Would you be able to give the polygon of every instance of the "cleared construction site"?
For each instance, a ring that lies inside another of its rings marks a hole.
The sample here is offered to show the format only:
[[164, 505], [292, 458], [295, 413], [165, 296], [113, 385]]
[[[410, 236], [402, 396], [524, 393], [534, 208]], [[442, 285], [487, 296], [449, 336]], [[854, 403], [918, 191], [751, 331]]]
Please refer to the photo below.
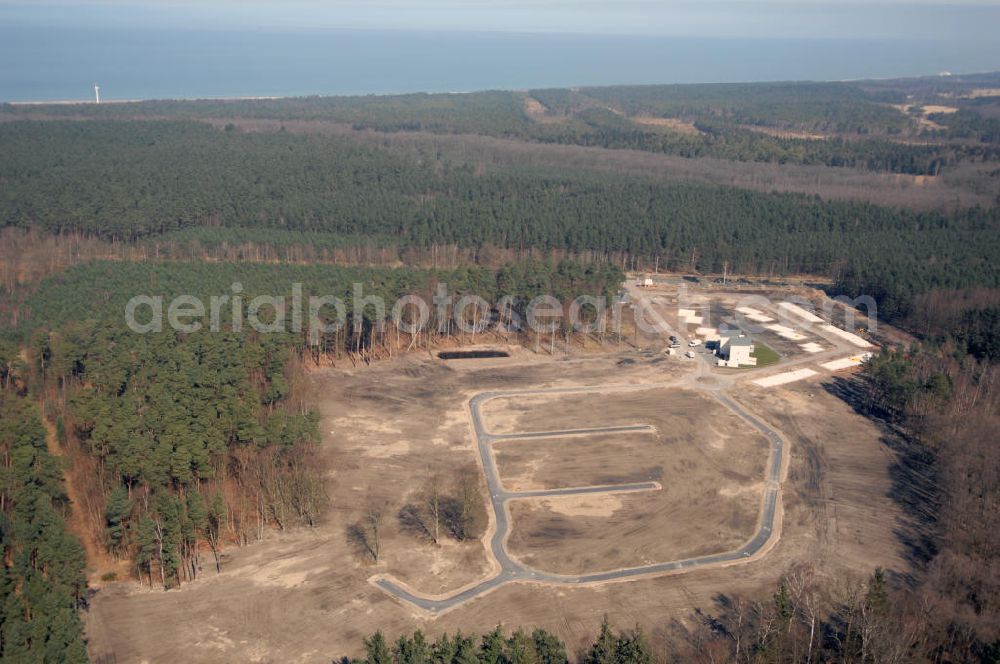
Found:
[[[346, 649], [375, 623], [391, 633], [489, 629], [501, 615], [505, 623], [543, 625], [574, 645], [591, 634], [605, 612], [648, 627], [648, 616], [712, 601], [714, 595], [766, 587], [792, 565], [807, 559], [825, 574], [841, 574], [859, 566], [899, 564], [901, 553], [890, 529], [898, 510], [887, 496], [890, 480], [877, 429], [837, 396], [834, 386], [876, 348], [869, 336], [805, 305], [717, 290], [686, 293], [671, 283], [628, 288], [636, 324], [630, 341], [583, 349], [559, 348], [553, 353], [499, 344], [446, 355], [410, 354], [369, 366], [322, 369], [311, 376], [323, 415], [324, 453], [330, 459], [331, 512], [315, 529], [278, 535], [268, 541], [231, 552], [226, 573], [169, 593], [103, 591], [94, 602], [94, 638], [122, 657], [148, 658], [177, 646], [169, 635], [144, 632], [152, 619], [169, 623], [201, 645], [192, 661], [265, 658], [273, 651], [308, 662]], [[485, 519], [482, 532], [470, 539], [418, 537], [395, 518], [401, 507], [417, 500], [430, 478], [445, 486], [459, 469], [475, 479]], [[359, 551], [345, 534], [375, 509], [382, 515], [377, 560]], [[720, 345], [725, 337], [747, 340], [756, 363], [741, 364]], [[116, 624], [115, 634], [101, 632], [100, 624]]]

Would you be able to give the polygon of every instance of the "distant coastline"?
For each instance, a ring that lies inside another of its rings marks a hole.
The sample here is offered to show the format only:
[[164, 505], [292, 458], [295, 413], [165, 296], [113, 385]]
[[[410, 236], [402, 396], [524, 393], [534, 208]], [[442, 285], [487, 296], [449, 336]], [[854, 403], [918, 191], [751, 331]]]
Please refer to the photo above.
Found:
[[[118, 105], [152, 102], [216, 102], [271, 101], [304, 98], [333, 98], [397, 96], [418, 94], [435, 95], [453, 95], [472, 94], [494, 90], [508, 92], [528, 92], [532, 87], [494, 87], [463, 90], [438, 90], [324, 93], [297, 93], [278, 95], [222, 95], [170, 96], [124, 99], [101, 99], [100, 103], [89, 97], [73, 100], [18, 100], [14, 101], [0, 100], [0, 105], [24, 107], [35, 106]], [[952, 72], [927, 73], [910, 76], [867, 77], [861, 78], [780, 80], [776, 81], [731, 81], [696, 83], [679, 83], [661, 82], [594, 84], [566, 86], [557, 86], [565, 89], [577, 89], [591, 87], [614, 87], [618, 85], [658, 86], [667, 85], [729, 85], [775, 83], [854, 83], [868, 81], [887, 81], [905, 79], [930, 79], [940, 77], [968, 77], [989, 76], [1000, 73], [999, 67], [994, 70], [973, 71], [956, 73]]]
[[99, 103], [91, 99], [44, 101], [46, 100], [12, 101], [0, 102], [15, 106], [77, 105], [104, 105], [140, 103], [150, 101], [256, 101], [285, 99], [294, 97], [294, 94], [289, 96], [230, 96], [210, 97], [206, 96], [153, 99], [102, 99]]
[[93, 84], [101, 85], [102, 103], [162, 100], [265, 100], [290, 97], [392, 95], [484, 90], [515, 90], [588, 86], [787, 81], [830, 81], [912, 77], [938, 72], [986, 71], [1000, 69], [1000, 41], [987, 44], [921, 39], [832, 39], [666, 38], [604, 35], [334, 31], [289, 33], [242, 30], [218, 31], [182, 29], [48, 28], [0, 26], [0, 101], [33, 105], [91, 103]]

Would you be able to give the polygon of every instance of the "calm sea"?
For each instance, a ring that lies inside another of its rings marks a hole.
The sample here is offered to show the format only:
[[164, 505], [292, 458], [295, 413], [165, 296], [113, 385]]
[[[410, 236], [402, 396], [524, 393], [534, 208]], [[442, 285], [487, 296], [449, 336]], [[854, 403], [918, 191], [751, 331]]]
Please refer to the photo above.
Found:
[[761, 40], [516, 34], [364, 31], [238, 31], [8, 27], [0, 26], [0, 101], [90, 99], [94, 83], [100, 84], [104, 99], [130, 99], [380, 93], [642, 83], [727, 82], [771, 80], [830, 80], [934, 74], [944, 71], [967, 73], [1000, 69], [1000, 45], [964, 44], [960, 41], [845, 40]]

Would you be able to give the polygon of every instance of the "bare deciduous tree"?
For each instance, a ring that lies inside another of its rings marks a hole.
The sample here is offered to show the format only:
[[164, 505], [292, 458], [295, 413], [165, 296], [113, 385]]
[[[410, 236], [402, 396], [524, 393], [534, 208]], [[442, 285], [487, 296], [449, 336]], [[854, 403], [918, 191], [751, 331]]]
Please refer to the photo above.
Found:
[[377, 500], [369, 499], [366, 503], [362, 517], [347, 529], [347, 538], [361, 556], [370, 558], [372, 562], [377, 564], [380, 559], [383, 533], [384, 505]]

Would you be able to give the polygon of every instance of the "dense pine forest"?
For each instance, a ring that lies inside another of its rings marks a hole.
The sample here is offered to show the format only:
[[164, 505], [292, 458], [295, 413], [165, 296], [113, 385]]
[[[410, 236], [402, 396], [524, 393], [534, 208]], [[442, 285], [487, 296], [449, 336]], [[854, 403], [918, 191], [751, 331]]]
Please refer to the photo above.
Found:
[[[5, 593], [4, 656], [49, 657], [46, 661], [83, 660], [78, 609], [86, 603], [82, 539], [94, 555], [131, 563], [122, 571], [152, 586], [170, 588], [196, 578], [206, 568], [221, 570], [224, 547], [258, 540], [270, 529], [313, 524], [326, 504], [322, 465], [316, 457], [317, 418], [298, 386], [304, 363], [370, 361], [373, 357], [427, 344], [431, 335], [446, 339], [463, 333], [431, 319], [426, 335], [401, 339], [375, 323], [375, 310], [350, 311], [344, 328], [312, 340], [306, 333], [260, 334], [251, 329], [234, 330], [232, 309], [227, 306], [223, 332], [135, 334], [121, 323], [124, 304], [140, 290], [170, 298], [183, 293], [205, 298], [230, 292], [238, 282], [247, 304], [256, 295], [289, 295], [294, 284], [301, 284], [305, 297], [333, 295], [350, 302], [353, 284], [362, 283], [365, 295], [393, 300], [412, 293], [431, 297], [438, 283], [446, 283], [456, 296], [472, 292], [494, 303], [506, 295], [520, 312], [530, 298], [543, 293], [567, 298], [583, 292], [608, 297], [624, 277], [616, 266], [586, 266], [564, 261], [514, 264], [495, 270], [479, 267], [445, 271], [252, 264], [89, 262], [42, 280], [0, 343], [4, 416], [0, 444], [10, 464], [4, 486]], [[73, 485], [77, 530], [70, 536], [62, 520], [70, 508], [60, 475], [64, 469]], [[55, 447], [68, 463], [64, 467], [50, 455], [37, 402], [43, 404]], [[16, 622], [34, 614], [31, 630]]]
[[87, 599], [84, 551], [79, 541], [68, 532], [64, 519], [70, 507], [62, 475], [63, 467], [48, 449], [40, 412], [34, 404], [9, 388], [10, 378], [5, 372], [0, 395], [0, 449], [4, 460], [2, 485], [0, 489], [0, 541], [4, 561], [0, 586], [0, 605], [2, 609], [0, 628], [0, 659], [12, 662], [87, 662], [79, 609], [85, 607]]
[[[463, 94], [419, 94], [371, 97], [320, 97], [291, 100], [228, 101], [156, 101], [125, 105], [46, 107], [46, 115], [126, 119], [157, 117], [216, 118], [274, 118], [284, 120], [325, 120], [382, 132], [418, 131], [438, 133], [462, 133], [618, 149], [632, 149], [690, 157], [711, 156], [733, 160], [825, 165], [920, 175], [937, 175], [943, 167], [963, 161], [995, 161], [1000, 157], [991, 123], [975, 112], [953, 117], [937, 114], [933, 123], [922, 122], [902, 109], [919, 108], [912, 100], [914, 88], [926, 94], [926, 87], [908, 81], [896, 83], [797, 83], [710, 85], [632, 86], [507, 92], [497, 91]], [[930, 89], [936, 94], [960, 94], [974, 87], [994, 85], [994, 75], [951, 78]], [[14, 117], [30, 113], [31, 107], [6, 106], [0, 112]], [[656, 121], [663, 119], [687, 122], [687, 130], [678, 130], [681, 125]]]
[[[195, 122], [17, 122], [0, 124], [0, 139], [7, 148], [0, 158], [0, 174], [6, 185], [0, 193], [3, 225], [38, 228], [53, 233], [80, 232], [118, 241], [250, 241], [273, 246], [296, 244], [330, 247], [362, 244], [388, 248], [403, 263], [409, 250], [449, 245], [523, 252], [564, 252], [589, 260], [617, 262], [628, 256], [629, 265], [708, 273], [723, 271], [773, 275], [805, 273], [832, 277], [847, 295], [873, 294], [889, 320], [907, 315], [914, 295], [933, 290], [999, 285], [1000, 273], [991, 258], [1000, 254], [997, 208], [919, 212], [791, 194], [767, 194], [727, 187], [679, 184], [505, 167], [482, 173], [464, 164], [428, 155], [423, 159], [332, 137], [283, 133], [257, 134], [221, 130]], [[472, 259], [487, 259], [492, 253], [475, 251]]]

